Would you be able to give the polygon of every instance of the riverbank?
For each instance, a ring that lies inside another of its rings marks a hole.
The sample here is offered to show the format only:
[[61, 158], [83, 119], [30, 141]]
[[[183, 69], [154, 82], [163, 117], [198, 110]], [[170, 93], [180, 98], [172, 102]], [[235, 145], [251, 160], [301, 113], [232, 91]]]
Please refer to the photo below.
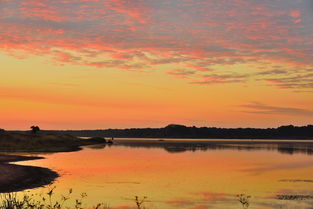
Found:
[[6, 155], [0, 154], [0, 193], [9, 192], [21, 191], [21, 190], [34, 188], [42, 186], [49, 184], [55, 180], [59, 175], [55, 172], [47, 168], [34, 167], [30, 166], [23, 166], [11, 164], [9, 163], [13, 162], [30, 160], [39, 159], [43, 159], [40, 157], [32, 157], [12, 155]]
[[76, 151], [81, 149], [80, 146], [105, 143], [105, 139], [99, 138], [81, 139], [70, 135], [60, 134], [43, 134], [21, 133], [16, 133], [2, 132], [0, 135], [0, 152], [3, 152], [0, 155], [0, 193], [19, 191], [43, 186], [49, 184], [55, 180], [59, 175], [55, 172], [47, 168], [34, 167], [30, 166], [23, 166], [11, 164], [9, 163], [13, 162], [39, 159], [43, 159], [40, 157], [32, 157], [16, 155], [12, 155], [12, 153], [36, 153], [59, 152], [63, 152]]
[[96, 144], [105, 143], [105, 139], [98, 137], [97, 138], [83, 139], [67, 134], [43, 134], [37, 133], [39, 134], [25, 133], [16, 133], [4, 132], [0, 134], [0, 151], [3, 152], [59, 152], [76, 151], [81, 149], [80, 146]]

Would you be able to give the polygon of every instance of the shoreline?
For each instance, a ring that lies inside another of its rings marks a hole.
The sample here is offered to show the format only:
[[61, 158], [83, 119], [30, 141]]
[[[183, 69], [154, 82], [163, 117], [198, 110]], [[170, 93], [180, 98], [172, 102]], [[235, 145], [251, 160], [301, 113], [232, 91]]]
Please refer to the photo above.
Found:
[[39, 159], [43, 159], [43, 157], [26, 156], [24, 155], [31, 154], [66, 152], [78, 151], [81, 150], [81, 146], [88, 145], [98, 144], [106, 142], [104, 138], [92, 138], [85, 140], [69, 135], [42, 134], [20, 133], [10, 133], [5, 131], [0, 133], [0, 193], [4, 193], [20, 191], [22, 190], [35, 188], [47, 185], [53, 182], [60, 175], [48, 168], [11, 164], [12, 162], [32, 160]]
[[13, 155], [0, 154], [0, 193], [5, 193], [21, 191], [27, 189], [31, 189], [47, 185], [53, 182], [57, 178], [59, 177], [59, 174], [47, 168], [10, 164], [13, 162], [33, 160], [40, 159], [45, 159], [42, 157], [33, 157]]
[[[281, 152], [308, 152], [312, 152], [313, 141], [307, 140], [279, 140], [275, 139], [271, 140], [257, 139], [197, 139], [157, 138], [115, 138], [114, 146], [144, 147], [157, 148], [163, 148], [169, 152], [178, 152], [202, 150], [213, 149], [252, 149], [254, 148], [248, 145], [286, 145], [274, 149], [280, 149]], [[69, 152], [81, 150], [84, 145], [94, 145], [101, 144], [97, 140], [85, 140], [80, 141], [80, 147], [77, 143], [76, 146], [58, 146], [48, 150], [44, 149], [39, 149], [30, 151], [24, 151], [25, 153], [21, 154], [14, 151], [4, 152], [0, 152], [0, 193], [4, 193], [21, 191], [27, 189], [31, 189], [47, 185], [55, 181], [55, 179], [59, 177], [59, 174], [48, 168], [10, 164], [13, 162], [43, 159], [43, 157], [33, 156], [25, 156], [22, 154], [36, 154], [54, 152]], [[257, 147], [255, 149], [273, 149], [273, 146], [265, 147]], [[300, 145], [309, 145], [309, 147], [304, 147]]]

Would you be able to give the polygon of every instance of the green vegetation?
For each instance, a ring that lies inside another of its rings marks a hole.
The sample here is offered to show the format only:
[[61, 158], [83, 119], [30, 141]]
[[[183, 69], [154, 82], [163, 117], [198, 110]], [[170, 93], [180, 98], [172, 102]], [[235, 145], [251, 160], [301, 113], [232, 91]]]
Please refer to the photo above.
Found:
[[105, 139], [100, 137], [88, 139], [81, 139], [70, 135], [64, 134], [43, 134], [39, 133], [35, 134], [29, 133], [12, 133], [3, 131], [5, 132], [0, 132], [0, 151], [9, 152], [53, 152], [72, 151], [79, 150], [81, 145], [89, 145], [93, 144], [106, 143]]

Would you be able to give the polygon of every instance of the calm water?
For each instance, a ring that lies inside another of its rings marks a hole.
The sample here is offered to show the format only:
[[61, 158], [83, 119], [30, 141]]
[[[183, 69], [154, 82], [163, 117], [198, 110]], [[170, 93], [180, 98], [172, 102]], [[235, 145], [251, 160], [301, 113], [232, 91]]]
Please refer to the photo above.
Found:
[[[66, 153], [44, 154], [47, 159], [17, 163], [51, 168], [62, 175], [55, 183], [57, 196], [66, 193], [69, 188], [73, 188], [74, 196], [86, 191], [88, 196], [85, 200], [87, 208], [99, 202], [106, 203], [113, 208], [126, 209], [135, 207], [133, 200], [135, 195], [140, 197], [147, 196], [147, 201], [145, 205], [148, 209], [170, 209], [174, 208], [187, 209], [202, 209], [213, 208], [220, 209], [231, 208], [238, 209], [242, 207], [236, 199], [236, 195], [242, 193], [252, 196], [250, 208], [260, 209], [277, 208], [287, 208], [308, 209], [313, 207], [313, 200], [308, 196], [313, 195], [313, 147], [312, 142], [299, 142], [285, 141], [284, 143], [272, 141], [255, 141], [247, 140], [235, 142], [220, 141], [209, 143], [203, 140], [193, 144], [188, 141], [155, 141], [148, 140], [122, 140], [111, 146], [101, 145], [86, 147], [81, 151]], [[295, 200], [279, 200], [277, 195], [289, 195], [289, 197], [299, 197]], [[44, 188], [30, 190], [31, 193], [38, 193], [46, 191]], [[306, 200], [299, 200], [305, 196]]]

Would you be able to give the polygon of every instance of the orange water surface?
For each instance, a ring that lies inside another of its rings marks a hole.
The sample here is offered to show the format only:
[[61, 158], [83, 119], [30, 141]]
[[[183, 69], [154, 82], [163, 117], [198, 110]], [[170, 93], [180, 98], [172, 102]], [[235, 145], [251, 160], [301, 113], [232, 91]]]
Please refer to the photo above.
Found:
[[[179, 208], [183, 209], [232, 208], [242, 208], [236, 196], [238, 194], [245, 194], [251, 196], [249, 208], [256, 209], [279, 208], [288, 208], [307, 209], [311, 208], [312, 199], [279, 200], [276, 195], [303, 195], [308, 196], [313, 195], [313, 155], [308, 151], [289, 152], [277, 148], [276, 144], [264, 144], [246, 146], [234, 143], [227, 146], [213, 149], [173, 149], [173, 145], [148, 146], [149, 144], [137, 146], [118, 144], [110, 146], [96, 146], [84, 147], [82, 151], [62, 153], [44, 154], [45, 159], [17, 163], [50, 168], [62, 175], [53, 183], [56, 187], [56, 197], [66, 193], [69, 188], [73, 188], [73, 199], [77, 198], [79, 194], [84, 192], [88, 195], [84, 200], [85, 207], [90, 207], [100, 202], [108, 205], [112, 208], [125, 209], [136, 208], [134, 196], [147, 197], [145, 204], [146, 209], [168, 209]], [[47, 188], [30, 189], [29, 193], [38, 193], [45, 192]]]

